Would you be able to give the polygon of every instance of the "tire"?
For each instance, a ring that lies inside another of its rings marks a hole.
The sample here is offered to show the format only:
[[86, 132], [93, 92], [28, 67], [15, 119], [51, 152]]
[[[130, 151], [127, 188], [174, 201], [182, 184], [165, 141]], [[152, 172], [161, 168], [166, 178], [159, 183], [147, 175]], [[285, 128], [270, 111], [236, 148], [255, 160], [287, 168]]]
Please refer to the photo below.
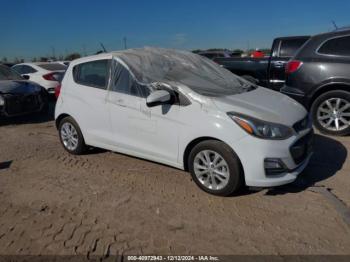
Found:
[[[82, 133], [77, 123], [76, 122], [73, 118], [68, 116], [64, 118], [60, 121], [58, 130], [61, 143], [65, 150], [72, 154], [77, 155], [83, 154], [86, 151], [87, 147], [84, 140]], [[71, 136], [70, 134], [71, 139], [73, 136], [75, 142], [73, 145], [72, 139], [69, 143], [69, 128], [71, 131]]]
[[[319, 96], [313, 103], [311, 108], [311, 112], [315, 127], [321, 132], [325, 134], [337, 136], [344, 136], [350, 134], [350, 93], [345, 91], [340, 90], [336, 90], [327, 92]], [[345, 123], [348, 122], [348, 124]]]
[[[190, 152], [188, 160], [188, 166], [192, 177], [196, 184], [204, 191], [211, 194], [221, 196], [228, 196], [238, 192], [242, 188], [244, 181], [243, 173], [239, 159], [229, 146], [222, 142], [214, 140], [209, 140], [198, 143]], [[205, 167], [204, 159], [206, 154], [209, 155], [211, 168], [204, 168]], [[216, 162], [217, 166], [215, 168], [215, 158], [217, 155], [223, 159]], [[218, 182], [220, 182], [220, 186], [215, 187], [215, 182], [218, 186]], [[200, 175], [206, 171], [208, 173]], [[218, 171], [221, 175], [216, 173]]]
[[259, 81], [255, 78], [252, 76], [248, 75], [245, 75], [241, 76], [241, 77], [250, 82], [254, 84], [258, 84]]

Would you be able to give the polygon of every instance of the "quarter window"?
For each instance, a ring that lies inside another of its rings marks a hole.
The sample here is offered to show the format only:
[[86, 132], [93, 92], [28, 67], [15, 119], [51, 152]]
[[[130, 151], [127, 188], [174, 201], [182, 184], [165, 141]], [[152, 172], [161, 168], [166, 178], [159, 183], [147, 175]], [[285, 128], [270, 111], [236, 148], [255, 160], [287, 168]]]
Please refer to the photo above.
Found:
[[298, 39], [291, 39], [285, 40], [281, 42], [280, 51], [280, 57], [293, 57], [301, 46], [306, 42], [307, 38], [302, 38]]
[[80, 84], [89, 86], [101, 89], [105, 89], [107, 88], [108, 78], [109, 74], [110, 60], [98, 60], [96, 61], [88, 62], [80, 64], [74, 67], [73, 72], [75, 82], [79, 83]]
[[331, 55], [346, 56], [350, 56], [350, 36], [346, 36], [344, 37], [340, 37], [331, 39], [327, 41], [319, 48], [318, 53], [322, 54]]

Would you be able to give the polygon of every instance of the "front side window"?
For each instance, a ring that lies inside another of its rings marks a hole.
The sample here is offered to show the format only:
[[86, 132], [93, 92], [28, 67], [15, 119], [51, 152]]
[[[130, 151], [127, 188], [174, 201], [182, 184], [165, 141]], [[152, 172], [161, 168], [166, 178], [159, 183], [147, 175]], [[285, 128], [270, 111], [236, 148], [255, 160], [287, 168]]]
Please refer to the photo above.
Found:
[[147, 86], [138, 83], [124, 66], [117, 62], [114, 62], [114, 64], [112, 68], [112, 80], [111, 91], [112, 91], [138, 97], [147, 97], [149, 94], [149, 90]]
[[78, 83], [79, 84], [93, 87], [101, 89], [107, 89], [108, 77], [109, 76], [110, 60], [106, 59], [107, 60], [100, 60], [89, 62], [79, 64], [74, 67], [73, 70], [74, 81]]
[[327, 41], [318, 49], [318, 53], [328, 55], [348, 56], [350, 56], [350, 36], [346, 36], [344, 37], [340, 37], [331, 39]]

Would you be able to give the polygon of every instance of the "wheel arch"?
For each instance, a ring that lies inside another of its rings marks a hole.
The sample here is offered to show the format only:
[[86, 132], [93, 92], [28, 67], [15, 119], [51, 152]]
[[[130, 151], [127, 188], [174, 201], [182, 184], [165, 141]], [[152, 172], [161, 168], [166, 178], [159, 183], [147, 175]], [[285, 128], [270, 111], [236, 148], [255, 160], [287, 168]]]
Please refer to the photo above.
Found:
[[61, 114], [57, 117], [55, 121], [56, 129], [58, 129], [59, 125], [62, 120], [63, 119], [67, 117], [72, 117], [71, 115], [64, 113]]
[[332, 82], [334, 83], [329, 83], [325, 85], [323, 85], [316, 89], [316, 90], [312, 95], [308, 106], [311, 110], [311, 108], [316, 99], [321, 95], [327, 92], [331, 91], [335, 91], [339, 90], [349, 92], [350, 94], [350, 83], [344, 82]]
[[238, 155], [232, 147], [230, 146], [224, 141], [214, 137], [206, 136], [202, 136], [204, 137], [199, 137], [194, 139], [190, 142], [187, 145], [184, 151], [183, 158], [183, 163], [184, 169], [185, 171], [189, 171], [188, 166], [188, 158], [192, 149], [198, 144], [204, 141], [212, 140], [217, 141], [224, 143], [229, 146], [236, 156], [239, 162], [240, 167], [242, 172], [243, 178], [245, 183], [244, 169], [241, 161]]

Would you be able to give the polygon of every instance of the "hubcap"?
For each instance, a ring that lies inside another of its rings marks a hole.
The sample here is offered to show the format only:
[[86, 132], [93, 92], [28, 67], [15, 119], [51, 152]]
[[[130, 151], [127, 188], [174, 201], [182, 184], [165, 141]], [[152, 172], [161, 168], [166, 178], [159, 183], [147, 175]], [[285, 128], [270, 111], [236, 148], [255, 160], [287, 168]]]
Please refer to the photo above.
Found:
[[63, 124], [60, 131], [61, 138], [64, 145], [68, 150], [73, 151], [77, 148], [78, 144], [78, 134], [75, 128], [71, 123], [67, 122]]
[[211, 190], [220, 190], [225, 187], [228, 183], [229, 179], [229, 169], [227, 163], [221, 155], [216, 152], [209, 150], [203, 150], [196, 155], [194, 159], [194, 172], [196, 176], [202, 185]]
[[317, 119], [321, 126], [328, 130], [335, 131], [341, 131], [349, 127], [350, 123], [350, 104], [347, 100], [340, 98], [330, 98], [322, 103], [317, 110]]

